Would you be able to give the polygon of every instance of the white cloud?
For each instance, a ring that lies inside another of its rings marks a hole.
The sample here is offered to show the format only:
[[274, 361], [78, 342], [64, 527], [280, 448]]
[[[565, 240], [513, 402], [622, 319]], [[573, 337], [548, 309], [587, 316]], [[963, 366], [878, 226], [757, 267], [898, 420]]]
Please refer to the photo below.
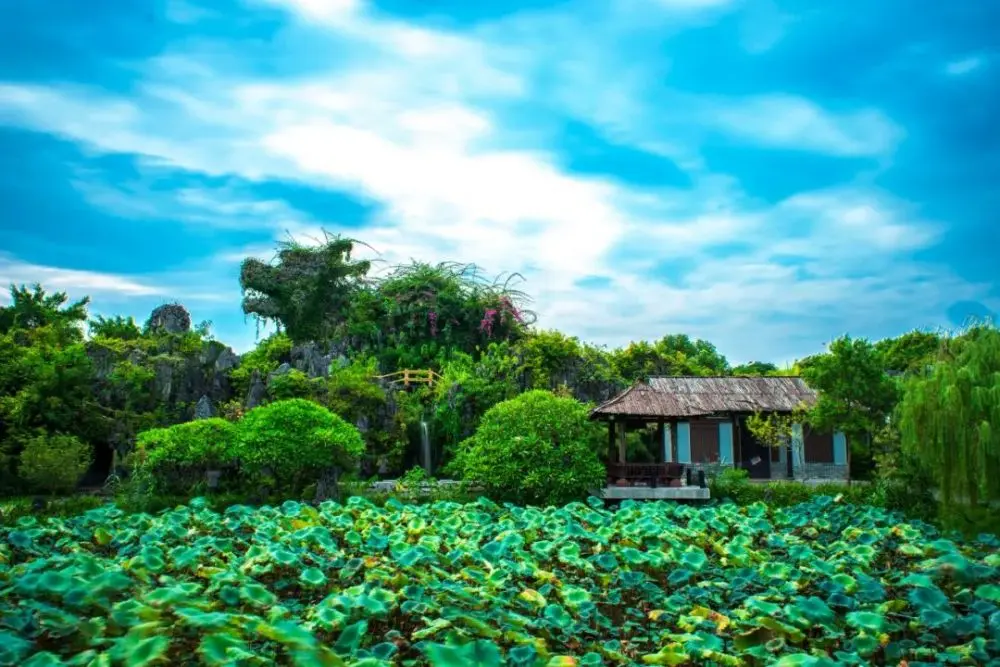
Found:
[[22, 262], [8, 255], [0, 255], [0, 285], [41, 283], [47, 290], [72, 292], [78, 296], [89, 294], [105, 296], [110, 295], [126, 297], [156, 296], [166, 294], [166, 290], [160, 286], [148, 284], [140, 280], [124, 276], [100, 272], [65, 269]]
[[[708, 337], [739, 360], [813, 351], [829, 327], [881, 329], [933, 322], [953, 300], [982, 298], [983, 291], [937, 267], [914, 265], [908, 255], [934, 242], [941, 230], [884, 193], [853, 187], [798, 195], [771, 207], [748, 199], [732, 179], [705, 172], [697, 147], [711, 133], [722, 132], [754, 144], [847, 156], [886, 156], [898, 144], [903, 132], [875, 108], [834, 112], [790, 94], [734, 98], [692, 96], [649, 84], [655, 70], [622, 66], [611, 47], [642, 21], [615, 8], [607, 21], [584, 27], [572, 16], [544, 13], [507, 19], [469, 36], [418, 27], [381, 17], [361, 4], [312, 0], [270, 0], [299, 14], [311, 31], [326, 30], [331, 52], [366, 45], [361, 63], [348, 56], [325, 72], [273, 81], [232, 74], [203, 53], [171, 52], [149, 64], [139, 100], [128, 101], [76, 88], [0, 85], [0, 121], [66, 136], [101, 152], [137, 153], [159, 167], [256, 178], [282, 178], [358, 193], [382, 205], [379, 215], [364, 229], [350, 232], [382, 251], [389, 263], [409, 259], [474, 261], [491, 271], [520, 270], [527, 274], [544, 323], [599, 342], [617, 344], [679, 330]], [[675, 156], [695, 179], [692, 191], [636, 189], [610, 179], [584, 178], [560, 169], [544, 131], [533, 128], [536, 112], [573, 115], [596, 124], [619, 140]], [[171, 211], [190, 221], [247, 221], [304, 236], [317, 234], [322, 223], [278, 201], [256, 201], [241, 190], [195, 188], [174, 192]], [[108, 186], [85, 180], [77, 185], [96, 205], [128, 211], [138, 217], [151, 213], [143, 183]], [[675, 18], [728, 5], [716, 0], [660, 0], [659, 11]], [[685, 260], [685, 271], [670, 282], [648, 274], [649, 269]], [[581, 290], [574, 281], [594, 273], [613, 277], [611, 288]], [[724, 259], [713, 255], [718, 247], [736, 242], [751, 246], [743, 255]], [[257, 247], [226, 252], [218, 258], [229, 263], [250, 253], [270, 256], [271, 248]], [[614, 256], [624, 244], [634, 251], [629, 259]], [[527, 127], [536, 141], [529, 150], [522, 139]]]
[[984, 63], [984, 58], [977, 56], [973, 56], [954, 61], [948, 63], [945, 68], [946, 73], [951, 76], [963, 76], [972, 72], [980, 68]]
[[805, 150], [840, 156], [878, 156], [890, 152], [902, 137], [902, 131], [878, 110], [868, 109], [839, 114], [830, 113], [810, 101], [792, 95], [767, 95], [758, 97], [720, 101], [704, 110], [711, 122], [722, 131], [758, 145]]

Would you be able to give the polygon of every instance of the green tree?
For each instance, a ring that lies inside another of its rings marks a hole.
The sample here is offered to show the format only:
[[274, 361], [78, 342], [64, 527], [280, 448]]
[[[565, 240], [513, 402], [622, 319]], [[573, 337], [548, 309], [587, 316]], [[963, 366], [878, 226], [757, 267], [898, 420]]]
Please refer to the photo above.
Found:
[[352, 312], [351, 332], [359, 335], [379, 352], [380, 361], [385, 368], [437, 368], [455, 352], [463, 352], [475, 356], [490, 343], [516, 340], [524, 334], [527, 325], [534, 321], [534, 314], [526, 308], [528, 296], [514, 287], [518, 274], [499, 276], [491, 280], [485, 277], [476, 265], [448, 262], [432, 265], [421, 261], [394, 267], [386, 277], [376, 281], [367, 298], [356, 300], [356, 307]]
[[735, 376], [771, 376], [779, 371], [778, 367], [774, 364], [769, 362], [752, 361], [745, 364], [738, 365], [732, 368], [731, 374]]
[[324, 243], [311, 248], [292, 241], [281, 245], [273, 262], [267, 263], [254, 258], [246, 258], [241, 265], [240, 280], [243, 295], [242, 306], [245, 313], [281, 326], [294, 342], [329, 339], [345, 324], [352, 302], [364, 288], [366, 276], [372, 264], [366, 260], [356, 260], [351, 257], [357, 241], [337, 236], [327, 236]]
[[591, 490], [603, 486], [606, 471], [597, 454], [603, 442], [602, 429], [588, 419], [588, 407], [572, 398], [559, 397], [547, 391], [534, 390], [498, 404], [487, 411], [474, 435], [460, 444], [456, 456], [449, 469], [458, 474], [461, 479], [481, 485], [488, 494], [499, 499], [538, 504], [559, 504], [582, 498]]
[[[812, 357], [802, 371], [803, 378], [818, 394], [818, 400], [809, 413], [809, 422], [813, 428], [824, 432], [843, 431], [851, 441], [852, 453], [860, 456], [851, 464], [861, 476], [871, 473], [872, 459], [871, 435], [885, 425], [898, 400], [897, 384], [885, 374], [880, 357], [867, 339], [854, 339], [845, 335], [831, 342], [826, 353]], [[863, 448], [854, 446], [863, 442]]]
[[89, 332], [92, 337], [101, 337], [119, 340], [132, 341], [140, 339], [143, 334], [143, 330], [135, 321], [132, 316], [125, 317], [121, 316], [105, 317], [100, 315], [89, 321]]
[[882, 359], [883, 367], [888, 371], [899, 373], [923, 373], [935, 362], [942, 345], [941, 336], [935, 333], [920, 331], [911, 331], [897, 337], [884, 339], [875, 343], [875, 349]]
[[81, 327], [87, 318], [88, 297], [67, 305], [68, 297], [66, 293], [60, 292], [48, 294], [41, 285], [36, 283], [30, 287], [10, 285], [10, 305], [0, 307], [0, 334], [8, 333], [19, 330], [24, 331], [47, 329], [52, 332], [58, 344], [66, 344], [82, 340], [83, 332]]
[[902, 448], [929, 471], [939, 484], [942, 503], [952, 509], [994, 503], [1000, 499], [1000, 330], [991, 325], [976, 325], [960, 336], [945, 340], [942, 358], [928, 375], [909, 378], [898, 412]]
[[357, 428], [315, 402], [298, 398], [270, 403], [247, 412], [238, 427], [237, 451], [242, 471], [254, 476], [271, 474], [279, 486], [296, 490], [306, 483], [314, 481], [328, 468], [352, 469], [364, 452], [364, 442]]
[[130, 458], [138, 474], [151, 481], [158, 490], [183, 493], [190, 492], [194, 486], [205, 481], [205, 475], [209, 470], [231, 471], [238, 460], [238, 451], [236, 446], [238, 427], [232, 423], [220, 418], [208, 418], [174, 425], [166, 428], [155, 428], [141, 432], [136, 438], [136, 449]]
[[29, 439], [19, 457], [19, 473], [22, 478], [36, 488], [52, 493], [72, 491], [90, 466], [92, 459], [92, 447], [71, 435], [41, 435]]
[[727, 375], [731, 371], [728, 362], [718, 351], [712, 343], [699, 339], [692, 339], [684, 334], [670, 334], [654, 343], [644, 341], [634, 342], [614, 353], [614, 363], [619, 374], [629, 383], [655, 376], [700, 376]]

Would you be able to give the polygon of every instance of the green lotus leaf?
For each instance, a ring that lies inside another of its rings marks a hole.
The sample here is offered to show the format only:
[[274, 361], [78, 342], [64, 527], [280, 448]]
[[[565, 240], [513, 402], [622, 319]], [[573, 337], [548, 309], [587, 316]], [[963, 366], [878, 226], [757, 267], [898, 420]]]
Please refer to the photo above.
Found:
[[668, 583], [675, 586], [686, 583], [694, 576], [694, 572], [686, 568], [678, 568], [673, 570], [668, 577]]
[[985, 584], [978, 587], [975, 591], [975, 595], [979, 598], [995, 603], [1000, 603], [1000, 585], [992, 584]]
[[462, 645], [450, 645], [434, 643], [427, 643], [422, 649], [432, 667], [465, 667], [473, 665], [484, 667], [499, 667], [503, 664], [502, 655], [496, 644], [486, 640], [477, 640], [477, 641]]
[[138, 634], [130, 633], [116, 643], [115, 650], [126, 667], [142, 667], [153, 664], [161, 660], [167, 653], [170, 647], [170, 638], [160, 635], [143, 637]]
[[231, 634], [218, 632], [204, 636], [199, 644], [198, 653], [204, 663], [210, 665], [227, 665], [238, 664], [240, 660], [252, 656], [245, 642]]
[[691, 658], [680, 643], [672, 643], [662, 647], [657, 653], [644, 655], [640, 658], [644, 664], [651, 665], [663, 665], [672, 666], [690, 664]]
[[304, 585], [310, 587], [319, 587], [327, 583], [327, 578], [323, 571], [314, 567], [309, 567], [300, 572], [299, 581]]
[[112, 667], [113, 662], [110, 654], [106, 652], [99, 652], [92, 650], [88, 650], [80, 653], [64, 662], [71, 667]]
[[903, 585], [921, 587], [934, 587], [935, 584], [932, 578], [924, 574], [918, 573], [910, 573], [899, 582]]
[[249, 583], [239, 587], [239, 593], [240, 599], [253, 606], [261, 608], [264, 607], [270, 607], [277, 603], [278, 598], [265, 587], [256, 583]]
[[788, 580], [793, 576], [794, 570], [790, 565], [784, 563], [774, 562], [769, 562], [761, 566], [760, 572], [765, 577], [784, 580]]
[[682, 555], [680, 559], [680, 563], [696, 572], [701, 570], [707, 562], [707, 557], [703, 551], [694, 549], [687, 549]]
[[769, 601], [754, 597], [746, 600], [744, 604], [745, 608], [751, 613], [772, 616], [779, 614], [783, 610], [780, 606]]
[[954, 620], [955, 616], [950, 612], [935, 608], [926, 608], [919, 611], [919, 621], [924, 627], [931, 628], [941, 628]]
[[857, 580], [852, 576], [845, 573], [840, 573], [830, 577], [831, 582], [832, 582], [847, 592], [852, 593], [856, 591], [858, 587]]
[[368, 620], [361, 620], [344, 628], [333, 647], [333, 649], [339, 656], [350, 656], [356, 653], [364, 638], [368, 628]]
[[19, 664], [23, 667], [62, 667], [67, 664], [58, 656], [50, 652], [44, 651], [33, 654], [29, 659]]
[[591, 601], [592, 598], [590, 593], [581, 588], [573, 586], [565, 586], [560, 592], [563, 600], [566, 605], [573, 609], [577, 609], [582, 605]]
[[845, 618], [846, 622], [853, 627], [875, 633], [879, 633], [885, 628], [886, 620], [884, 616], [874, 612], [862, 611], [848, 613]]
[[543, 617], [552, 624], [561, 629], [565, 629], [571, 627], [574, 623], [574, 619], [566, 610], [563, 606], [556, 604], [548, 604], [543, 611]]
[[0, 630], [0, 664], [7, 665], [19, 665], [32, 649], [33, 643], [24, 639], [13, 633], [4, 630]]
[[910, 602], [917, 610], [930, 609], [938, 609], [947, 610], [950, 606], [948, 598], [939, 588], [933, 586], [915, 588], [909, 592], [907, 597]]
[[804, 653], [797, 653], [784, 656], [772, 663], [772, 667], [818, 667], [818, 658]]
[[804, 633], [796, 627], [782, 622], [775, 618], [767, 617], [769, 618], [759, 618], [754, 621], [757, 625], [770, 630], [780, 635], [784, 636], [794, 643], [801, 643], [805, 638]]
[[390, 641], [386, 641], [375, 645], [370, 649], [374, 657], [379, 660], [387, 661], [398, 652], [398, 648], [396, 644]]
[[232, 619], [231, 615], [223, 612], [217, 612], [203, 611], [199, 609], [179, 607], [172, 612], [186, 625], [194, 628], [205, 629], [219, 629], [229, 624]]

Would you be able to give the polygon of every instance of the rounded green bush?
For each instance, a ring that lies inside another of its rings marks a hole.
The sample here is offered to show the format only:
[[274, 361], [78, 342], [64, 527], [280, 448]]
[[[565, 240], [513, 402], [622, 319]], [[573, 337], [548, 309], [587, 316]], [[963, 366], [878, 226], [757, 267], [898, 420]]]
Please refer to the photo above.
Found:
[[290, 399], [275, 402], [250, 410], [239, 424], [238, 435], [238, 451], [242, 465], [241, 470], [253, 475], [269, 470], [280, 482], [301, 481], [304, 475], [333, 467], [344, 469], [351, 467], [363, 453], [365, 448], [361, 434], [356, 427], [320, 405], [305, 399]]
[[237, 462], [236, 439], [237, 426], [221, 418], [209, 418], [179, 424], [166, 428], [151, 429], [140, 433], [137, 437], [135, 453], [131, 460], [135, 463], [134, 472], [147, 479], [152, 486], [164, 491], [187, 493], [195, 486], [206, 481], [205, 472], [212, 470], [232, 470]]
[[170, 466], [184, 468], [212, 469], [231, 465], [236, 457], [235, 447], [237, 430], [235, 425], [221, 418], [207, 418], [179, 424], [166, 428], [153, 429], [140, 433], [137, 439], [137, 447], [145, 453], [145, 464], [154, 469]]
[[559, 396], [547, 391], [536, 390], [528, 392], [494, 406], [485, 413], [475, 434], [459, 444], [450, 469], [464, 480], [480, 485], [490, 495], [500, 499], [543, 504], [559, 504], [582, 498], [590, 491], [604, 485], [606, 471], [598, 456], [602, 441], [600, 428], [589, 420], [587, 407], [575, 399]]
[[29, 439], [20, 455], [18, 472], [21, 478], [39, 489], [53, 493], [72, 491], [90, 466], [93, 453], [90, 445], [73, 436], [56, 434], [39, 436]]

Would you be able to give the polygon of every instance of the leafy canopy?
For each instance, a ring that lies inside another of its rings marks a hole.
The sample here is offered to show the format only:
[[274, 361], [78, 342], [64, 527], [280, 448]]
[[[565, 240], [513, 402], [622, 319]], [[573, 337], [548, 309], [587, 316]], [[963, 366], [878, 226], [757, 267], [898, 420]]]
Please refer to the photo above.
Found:
[[271, 473], [279, 480], [295, 481], [305, 474], [334, 467], [349, 468], [364, 452], [364, 442], [357, 428], [332, 412], [312, 401], [297, 398], [273, 402], [249, 411], [239, 424], [237, 443], [242, 469], [252, 474]]
[[371, 265], [369, 261], [351, 259], [356, 241], [338, 236], [327, 236], [325, 242], [315, 247], [308, 247], [293, 241], [282, 244], [273, 262], [267, 263], [255, 258], [248, 258], [243, 261], [240, 273], [240, 282], [243, 293], [243, 311], [264, 321], [270, 321], [284, 328], [290, 338], [296, 342], [328, 339], [338, 331], [346, 320], [349, 307], [361, 288]]
[[484, 415], [474, 435], [459, 445], [451, 468], [463, 479], [482, 485], [490, 495], [506, 499], [516, 498], [523, 502], [546, 504], [564, 502], [585, 497], [588, 492], [603, 485], [605, 472], [597, 454], [602, 442], [601, 429], [588, 419], [588, 408], [575, 399], [557, 396], [544, 390], [533, 390], [493, 406]]
[[849, 336], [843, 336], [830, 343], [827, 353], [812, 357], [802, 368], [803, 379], [819, 394], [817, 402], [810, 412], [809, 421], [814, 427], [825, 432], [841, 431], [851, 436], [869, 434], [883, 426], [894, 408], [898, 397], [898, 389], [892, 379], [885, 374], [882, 362], [873, 345], [867, 339], [853, 339]]
[[942, 499], [946, 505], [973, 505], [1000, 500], [1000, 331], [994, 325], [976, 325], [961, 335], [946, 341], [943, 357], [928, 375], [910, 377], [898, 413], [903, 451], [922, 462], [940, 485]]

